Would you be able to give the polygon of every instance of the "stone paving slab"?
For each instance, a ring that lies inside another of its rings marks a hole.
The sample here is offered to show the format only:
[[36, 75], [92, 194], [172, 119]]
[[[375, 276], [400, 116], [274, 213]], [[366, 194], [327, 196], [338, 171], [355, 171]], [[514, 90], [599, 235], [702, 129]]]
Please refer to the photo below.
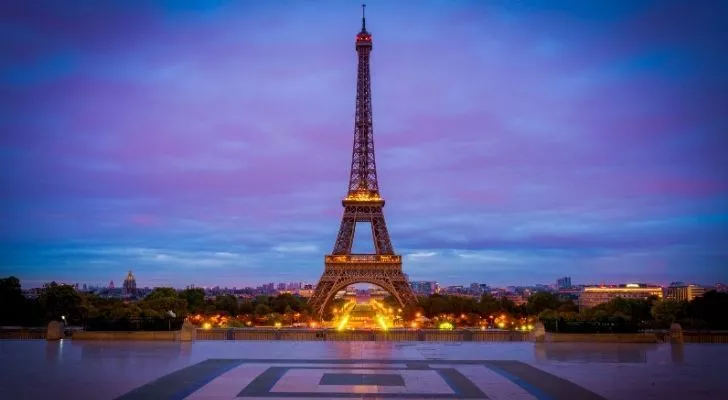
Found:
[[[11, 399], [77, 398], [84, 399], [178, 399], [365, 398], [445, 398], [536, 399], [725, 399], [725, 371], [728, 366], [728, 346], [717, 344], [687, 344], [683, 346], [651, 344], [532, 343], [332, 342], [302, 342], [270, 341], [266, 342], [200, 341], [190, 343], [170, 342], [76, 342], [64, 340], [55, 342], [35, 341], [0, 341], [0, 397]], [[396, 378], [384, 378], [380, 376], [399, 376], [404, 385]]]
[[[229, 399], [237, 398], [317, 398], [323, 396], [334, 398], [428, 398], [451, 399], [487, 399], [493, 397], [505, 397], [504, 393], [510, 393], [522, 399], [566, 399], [603, 400], [604, 398], [571, 382], [518, 361], [488, 360], [449, 360], [445, 363], [424, 361], [408, 362], [404, 360], [378, 361], [379, 367], [372, 367], [372, 360], [274, 360], [210, 359], [169, 374], [132, 391], [119, 398], [123, 400], [160, 398], [191, 399], [213, 397]], [[492, 374], [489, 381], [481, 381], [481, 376], [468, 367], [477, 366], [501, 376], [494, 389], [495, 396], [489, 396], [487, 392], [493, 385]], [[257, 368], [252, 375], [245, 365], [250, 362]], [[465, 367], [465, 373], [459, 371], [460, 367]], [[388, 367], [401, 364], [405, 367]], [[234, 379], [243, 376], [247, 379]], [[240, 390], [235, 396], [236, 387]]]

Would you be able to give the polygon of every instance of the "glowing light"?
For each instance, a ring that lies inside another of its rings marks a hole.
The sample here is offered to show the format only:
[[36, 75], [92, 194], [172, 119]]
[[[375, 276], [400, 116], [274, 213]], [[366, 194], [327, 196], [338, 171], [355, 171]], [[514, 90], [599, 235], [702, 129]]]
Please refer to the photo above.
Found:
[[211, 325], [209, 322], [205, 322], [202, 327], [207, 330], [211, 329], [212, 326]]
[[350, 193], [344, 200], [361, 201], [381, 201], [381, 197], [377, 193], [363, 192], [357, 192], [353, 193]]
[[639, 284], [635, 284], [631, 283], [633, 284], [627, 284], [626, 287], [631, 288], [636, 288], [640, 287]]
[[383, 331], [389, 330], [385, 320], [384, 319], [380, 314], [377, 318], [378, 322]]
[[339, 331], [343, 330], [346, 326], [348, 322], [349, 318], [349, 314], [345, 315], [344, 316], [339, 323], [337, 327], [338, 332]]
[[317, 323], [315, 322], [311, 322], [310, 325], [311, 328], [315, 328], [317, 327]]
[[527, 325], [528, 330], [532, 330], [533, 329], [533, 325], [529, 324], [530, 325]]
[[454, 327], [452, 323], [448, 322], [443, 322], [439, 325], [439, 329], [442, 330], [452, 330]]
[[460, 318], [463, 319], [467, 318], [466, 317], [465, 314], [461, 314]]
[[419, 318], [423, 315], [419, 312], [417, 314], [416, 312], [416, 317]]
[[501, 328], [501, 329], [505, 327], [505, 324], [503, 322], [499, 322], [501, 323], [498, 323], [498, 327]]
[[281, 328], [282, 325], [281, 322], [275, 322], [274, 326], [278, 329]]
[[414, 329], [418, 328], [418, 324], [416, 322], [412, 322], [411, 324], [411, 328], [415, 328]]

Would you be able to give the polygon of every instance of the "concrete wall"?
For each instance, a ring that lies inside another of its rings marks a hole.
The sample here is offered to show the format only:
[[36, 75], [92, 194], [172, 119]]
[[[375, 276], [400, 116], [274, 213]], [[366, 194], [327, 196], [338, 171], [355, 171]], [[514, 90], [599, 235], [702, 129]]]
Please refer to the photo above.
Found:
[[221, 329], [198, 329], [197, 340], [284, 340], [307, 341], [431, 341], [452, 342], [475, 341], [483, 342], [530, 341], [530, 335], [526, 332], [492, 331], [471, 330], [465, 329], [448, 331], [433, 329], [412, 330], [396, 329], [386, 331], [374, 330], [347, 330], [339, 331], [328, 329], [320, 329], [316, 330], [302, 329], [251, 328], [231, 329]]
[[[486, 331], [461, 329], [461, 330], [444, 331], [432, 329], [410, 330], [368, 331], [347, 330], [343, 331], [328, 330], [256, 328], [252, 329], [198, 329], [196, 340], [280, 340], [303, 341], [375, 341], [390, 342], [394, 341], [485, 342], [529, 341], [533, 339], [528, 333], [513, 331]], [[613, 343], [670, 343], [666, 334], [646, 333], [624, 334], [592, 334], [546, 333], [545, 342], [590, 342]], [[134, 340], [143, 341], [156, 340], [175, 341], [181, 339], [181, 333], [177, 331], [92, 332], [86, 331], [75, 331], [71, 337], [75, 340]], [[728, 343], [728, 332], [708, 332], [694, 333], [685, 333], [685, 342], [714, 343]], [[43, 339], [42, 332], [33, 332], [32, 337], [25, 337], [17, 332], [7, 332], [5, 339]]]
[[651, 333], [617, 334], [587, 334], [565, 333], [546, 333], [546, 342], [590, 342], [613, 343], [657, 343], [658, 339], [656, 335]]
[[73, 333], [72, 340], [120, 340], [143, 341], [163, 340], [170, 341], [179, 340], [179, 331], [115, 331], [111, 332], [107, 331], [79, 331]]

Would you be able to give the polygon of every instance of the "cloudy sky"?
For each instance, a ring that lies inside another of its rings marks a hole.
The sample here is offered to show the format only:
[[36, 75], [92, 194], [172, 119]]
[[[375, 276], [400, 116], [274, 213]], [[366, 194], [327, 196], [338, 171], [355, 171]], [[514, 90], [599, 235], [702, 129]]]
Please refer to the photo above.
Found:
[[[142, 286], [173, 285], [241, 286], [284, 281], [316, 281], [323, 269], [323, 255], [332, 249], [342, 211], [340, 200], [346, 192], [352, 140], [356, 74], [355, 35], [360, 27], [360, 1], [10, 1], [0, 7], [0, 275], [17, 275], [29, 287], [53, 280], [98, 284], [119, 283], [131, 268]], [[484, 282], [496, 285], [546, 283], [569, 274], [575, 283], [695, 281], [709, 283], [728, 280], [728, 36], [725, 1], [461, 1], [369, 1], [367, 26], [373, 37], [372, 69], [374, 122], [380, 183], [390, 234], [411, 279], [454, 283]], [[374, 246], [361, 228], [354, 249], [366, 253]]]

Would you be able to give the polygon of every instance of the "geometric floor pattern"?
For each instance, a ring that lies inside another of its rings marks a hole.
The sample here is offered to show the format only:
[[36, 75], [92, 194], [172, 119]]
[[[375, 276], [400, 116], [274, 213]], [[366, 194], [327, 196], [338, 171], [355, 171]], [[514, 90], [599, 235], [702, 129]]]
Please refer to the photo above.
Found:
[[80, 341], [0, 340], [0, 399], [72, 399], [95, 400], [132, 399], [280, 399], [418, 398], [563, 399], [653, 400], [728, 400], [728, 387], [725, 377], [728, 370], [728, 344], [691, 344], [551, 343], [511, 342], [493, 343], [394, 342], [198, 341], [192, 342]]
[[133, 390], [118, 398], [122, 400], [151, 399], [300, 399], [322, 398], [341, 399], [359, 398], [374, 399], [400, 398], [415, 399], [473, 399], [604, 400], [601, 396], [571, 382], [519, 361], [500, 360], [314, 360], [208, 359], [164, 376]]

